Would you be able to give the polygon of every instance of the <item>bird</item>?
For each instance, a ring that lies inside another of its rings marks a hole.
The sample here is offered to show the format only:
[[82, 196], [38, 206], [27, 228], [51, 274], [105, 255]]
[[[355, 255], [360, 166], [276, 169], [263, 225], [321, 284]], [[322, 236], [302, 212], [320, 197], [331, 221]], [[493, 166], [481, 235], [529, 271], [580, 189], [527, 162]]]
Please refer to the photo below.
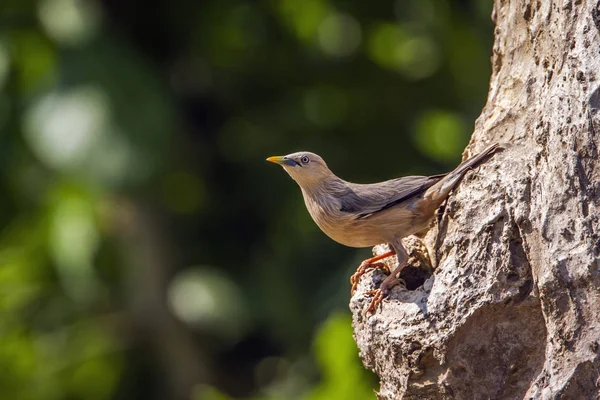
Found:
[[[388, 243], [390, 251], [363, 261], [350, 279], [352, 286], [350, 294], [354, 294], [361, 276], [370, 270], [377, 268], [385, 269], [389, 275], [378, 288], [366, 293], [374, 296], [365, 313], [374, 312], [388, 294], [391, 288], [403, 281], [397, 277], [407, 263], [409, 257], [401, 239], [424, 230], [429, 226], [438, 209], [467, 172], [482, 162], [498, 148], [498, 143], [493, 143], [476, 155], [464, 161], [452, 171], [445, 174], [429, 176], [407, 176], [376, 183], [362, 184], [345, 181], [334, 174], [329, 168], [323, 158], [312, 152], [302, 151], [282, 156], [268, 157], [267, 161], [279, 164], [300, 187], [307, 210], [314, 221], [325, 234], [335, 241], [346, 246], [356, 248], [370, 247], [383, 243]], [[397, 267], [392, 271], [380, 261], [395, 254], [398, 259]]]

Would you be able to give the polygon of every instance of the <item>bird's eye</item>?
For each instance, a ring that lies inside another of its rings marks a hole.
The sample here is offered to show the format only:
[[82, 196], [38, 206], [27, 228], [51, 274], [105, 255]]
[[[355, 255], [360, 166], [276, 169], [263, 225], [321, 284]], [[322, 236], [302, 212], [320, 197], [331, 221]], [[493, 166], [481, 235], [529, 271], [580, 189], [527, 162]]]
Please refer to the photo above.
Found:
[[302, 156], [304, 157], [301, 157], [301, 162], [304, 164], [308, 164], [309, 160], [310, 159], [306, 156]]

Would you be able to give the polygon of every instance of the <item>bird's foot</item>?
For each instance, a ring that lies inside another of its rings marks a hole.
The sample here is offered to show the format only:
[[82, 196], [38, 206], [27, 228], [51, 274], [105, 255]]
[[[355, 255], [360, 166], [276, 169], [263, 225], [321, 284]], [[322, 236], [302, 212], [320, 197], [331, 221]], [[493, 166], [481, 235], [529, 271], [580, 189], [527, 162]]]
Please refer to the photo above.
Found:
[[379, 262], [372, 263], [368, 260], [364, 260], [358, 268], [356, 272], [351, 276], [350, 281], [352, 285], [351, 291], [351, 295], [354, 295], [358, 285], [360, 278], [366, 273], [371, 270], [378, 269], [382, 269], [389, 274], [390, 270], [386, 264]]
[[382, 302], [384, 298], [388, 295], [391, 288], [398, 284], [402, 284], [406, 289], [406, 282], [401, 278], [397, 278], [389, 279], [391, 276], [385, 279], [378, 289], [372, 290], [365, 293], [365, 294], [374, 296], [364, 314], [366, 315], [370, 313], [375, 311]]

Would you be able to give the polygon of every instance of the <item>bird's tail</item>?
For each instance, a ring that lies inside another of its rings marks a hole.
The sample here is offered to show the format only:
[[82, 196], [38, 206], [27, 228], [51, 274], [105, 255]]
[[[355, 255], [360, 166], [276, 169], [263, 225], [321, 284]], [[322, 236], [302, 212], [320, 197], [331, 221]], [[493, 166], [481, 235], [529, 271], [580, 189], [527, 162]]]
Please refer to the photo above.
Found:
[[424, 197], [429, 197], [433, 203], [437, 203], [441, 204], [451, 191], [461, 179], [467, 171], [475, 167], [483, 161], [499, 147], [498, 143], [494, 143], [483, 150], [483, 151], [461, 163], [456, 169], [450, 172], [434, 185], [427, 190]]

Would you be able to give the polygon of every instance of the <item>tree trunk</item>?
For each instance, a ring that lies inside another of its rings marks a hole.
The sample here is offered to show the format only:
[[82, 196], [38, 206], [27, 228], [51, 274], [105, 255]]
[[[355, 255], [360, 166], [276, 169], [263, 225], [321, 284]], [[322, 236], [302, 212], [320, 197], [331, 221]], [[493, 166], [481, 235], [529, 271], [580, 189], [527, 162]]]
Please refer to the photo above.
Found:
[[379, 271], [365, 275], [351, 305], [355, 335], [364, 364], [380, 376], [380, 399], [598, 399], [600, 390], [600, 275], [598, 222], [600, 201], [598, 147], [600, 128], [600, 2], [585, 0], [495, 0], [493, 18], [496, 24], [492, 62], [493, 69], [487, 103], [477, 121], [468, 153], [473, 154], [497, 140], [505, 149], [467, 175], [449, 199], [437, 225], [423, 239], [436, 271], [416, 290], [396, 288], [373, 315], [363, 315], [371, 297], [364, 294], [384, 277]]

